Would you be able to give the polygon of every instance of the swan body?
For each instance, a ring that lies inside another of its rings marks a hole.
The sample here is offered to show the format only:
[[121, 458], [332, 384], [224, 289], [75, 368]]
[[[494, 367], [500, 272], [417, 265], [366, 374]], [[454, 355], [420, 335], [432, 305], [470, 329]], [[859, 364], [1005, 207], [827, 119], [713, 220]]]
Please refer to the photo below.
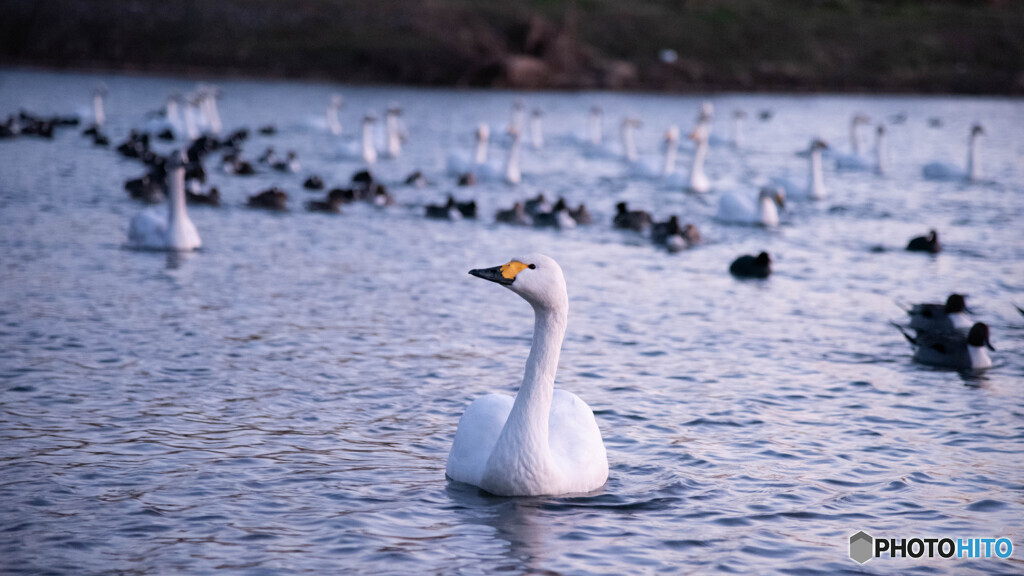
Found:
[[185, 187], [185, 162], [180, 154], [175, 154], [169, 162], [168, 171], [170, 194], [166, 213], [153, 210], [148, 210], [135, 216], [131, 221], [128, 233], [128, 245], [134, 248], [150, 250], [189, 251], [201, 247], [201, 240], [194, 225], [187, 215]]
[[766, 226], [771, 227], [778, 225], [779, 219], [777, 207], [784, 207], [785, 192], [777, 187], [766, 187], [761, 189], [756, 203], [745, 197], [733, 192], [723, 194], [720, 199], [716, 218], [721, 221], [729, 223]]
[[472, 275], [502, 284], [528, 301], [535, 312], [534, 338], [521, 386], [515, 398], [498, 394], [489, 394], [472, 402], [460, 420], [446, 466], [446, 474], [451, 480], [472, 484], [499, 496], [535, 496], [593, 492], [605, 485], [608, 475], [607, 455], [596, 420], [590, 407], [573, 393], [554, 389], [555, 375], [567, 321], [568, 301], [563, 274], [557, 263], [544, 255], [535, 254], [511, 260], [503, 266], [471, 271]]
[[771, 184], [783, 189], [787, 197], [800, 199], [819, 200], [824, 199], [827, 195], [827, 190], [824, 183], [822, 164], [822, 152], [828, 149], [828, 145], [821, 140], [816, 139], [811, 142], [808, 150], [809, 166], [808, 186], [802, 188], [785, 178], [772, 178]]
[[948, 163], [936, 162], [929, 163], [923, 167], [923, 176], [928, 180], [977, 182], [981, 179], [980, 170], [980, 154], [977, 141], [978, 137], [986, 134], [981, 125], [974, 125], [969, 136], [968, 147], [967, 170], [965, 171]]

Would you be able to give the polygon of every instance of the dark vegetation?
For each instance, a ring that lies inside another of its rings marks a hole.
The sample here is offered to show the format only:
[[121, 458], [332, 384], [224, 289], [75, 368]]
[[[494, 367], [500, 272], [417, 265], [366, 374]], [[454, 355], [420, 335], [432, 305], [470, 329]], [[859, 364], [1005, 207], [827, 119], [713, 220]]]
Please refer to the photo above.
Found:
[[[1024, 94], [1024, 2], [1015, 0], [576, 0], [361, 0], [3, 0], [0, 4], [0, 64], [57, 67], [328, 78], [350, 82], [380, 82], [446, 86], [507, 86], [529, 88], [628, 88], [681, 91], [710, 89], [773, 90], [897, 91]], [[663, 49], [674, 49], [679, 57], [668, 63], [658, 57]]]

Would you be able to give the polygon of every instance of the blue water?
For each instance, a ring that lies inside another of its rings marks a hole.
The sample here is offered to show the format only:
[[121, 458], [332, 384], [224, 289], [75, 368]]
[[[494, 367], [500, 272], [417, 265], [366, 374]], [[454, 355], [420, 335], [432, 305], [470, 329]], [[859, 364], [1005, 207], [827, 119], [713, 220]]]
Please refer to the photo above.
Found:
[[[279, 135], [251, 137], [245, 149], [253, 159], [268, 145], [298, 151], [302, 175], [264, 173], [247, 180], [210, 170], [226, 206], [189, 209], [205, 244], [199, 253], [176, 257], [124, 249], [128, 220], [141, 209], [121, 188], [143, 169], [67, 128], [52, 141], [24, 138], [0, 142], [0, 567], [3, 573], [497, 573], [1019, 573], [1024, 571], [1024, 319], [1013, 306], [1024, 306], [1024, 102], [979, 98], [755, 95], [657, 96], [596, 93], [503, 93], [218, 80], [225, 128], [276, 123]], [[526, 302], [465, 272], [532, 251], [548, 253], [565, 269], [571, 309], [557, 385], [581, 396], [594, 409], [609, 453], [610, 481], [598, 494], [566, 498], [496, 498], [444, 480], [444, 464], [460, 414], [474, 398], [492, 392], [515, 393], [528, 350], [533, 319]], [[583, 129], [590, 104], [603, 104], [609, 140], [619, 119], [632, 112], [645, 122], [636, 139], [645, 159], [656, 162], [662, 131], [672, 122], [687, 130], [705, 98], [716, 104], [715, 134], [726, 135], [732, 108], [750, 111], [743, 151], [712, 147], [707, 168], [716, 189], [703, 198], [625, 177], [619, 160], [585, 157], [568, 141]], [[817, 204], [790, 202], [777, 231], [724, 226], [712, 220], [722, 189], [751, 191], [769, 177], [788, 174], [803, 182], [806, 161], [795, 155], [814, 135], [847, 152], [847, 121], [855, 111], [880, 119], [906, 111], [907, 123], [889, 126], [890, 174], [837, 173], [825, 162], [830, 198]], [[351, 135], [364, 111], [401, 102], [410, 136], [403, 157], [374, 167], [382, 179], [393, 183], [420, 167], [435, 183], [421, 191], [393, 184], [398, 207], [345, 206], [341, 217], [304, 212], [301, 180], [310, 172], [342, 185], [361, 164], [338, 157], [319, 117], [332, 92], [344, 94], [343, 127]], [[87, 113], [93, 86], [102, 81], [109, 87], [107, 131], [116, 144], [171, 92], [193, 90], [194, 80], [0, 70], [0, 112]], [[977, 317], [991, 325], [994, 367], [975, 376], [914, 365], [908, 343], [887, 323], [904, 315], [895, 302], [941, 301], [952, 291], [964, 292]], [[469, 151], [476, 122], [501, 132], [518, 97], [544, 109], [548, 147], [523, 150], [523, 184], [456, 189], [443, 170], [448, 154]], [[847, 558], [848, 537], [859, 529], [881, 537], [1008, 537], [1017, 545], [1011, 560], [876, 559], [861, 567]], [[589, 205], [597, 225], [564, 232], [494, 225], [492, 212], [541, 191]], [[609, 225], [619, 200], [699, 226], [706, 243], [673, 256]], [[924, 182], [920, 166], [934, 159], [962, 163], [969, 126], [983, 122], [983, 185]], [[421, 207], [450, 193], [481, 203], [481, 221], [427, 222]], [[765, 282], [736, 281], [726, 272], [733, 257], [765, 249], [773, 255], [776, 273]], [[275, 215], [245, 208], [245, 197], [274, 183], [291, 193], [292, 212]], [[938, 228], [946, 250], [935, 257], [901, 251], [908, 238]], [[771, 122], [760, 122], [754, 111], [774, 109]]]

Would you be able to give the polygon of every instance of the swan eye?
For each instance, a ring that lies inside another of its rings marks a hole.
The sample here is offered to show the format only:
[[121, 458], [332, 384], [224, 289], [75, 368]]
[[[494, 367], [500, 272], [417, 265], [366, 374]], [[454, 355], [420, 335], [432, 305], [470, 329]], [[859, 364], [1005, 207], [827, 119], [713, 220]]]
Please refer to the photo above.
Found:
[[536, 269], [536, 265], [534, 264], [529, 264], [528, 267], [530, 269]]

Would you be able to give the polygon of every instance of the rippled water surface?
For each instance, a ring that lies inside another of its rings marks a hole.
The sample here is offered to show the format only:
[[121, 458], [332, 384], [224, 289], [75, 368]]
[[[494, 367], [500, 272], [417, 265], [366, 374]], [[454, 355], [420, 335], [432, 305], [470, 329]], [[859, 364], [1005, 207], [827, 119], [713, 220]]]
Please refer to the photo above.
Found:
[[[205, 244], [201, 252], [180, 257], [124, 249], [127, 221], [141, 209], [121, 188], [141, 167], [67, 129], [50, 142], [26, 137], [0, 143], [0, 570], [10, 573], [411, 572], [442, 573], [667, 573], [1021, 572], [1024, 528], [1024, 319], [1013, 306], [1024, 306], [1024, 104], [1012, 100], [907, 97], [712, 95], [722, 136], [733, 107], [749, 110], [746, 152], [712, 147], [707, 169], [717, 190], [702, 198], [624, 177], [618, 160], [584, 157], [570, 143], [592, 102], [604, 105], [609, 136], [617, 119], [632, 112], [645, 122], [636, 139], [644, 159], [656, 162], [661, 133], [670, 122], [689, 128], [702, 97], [601, 94], [532, 94], [345, 87], [287, 82], [224, 81], [221, 114], [227, 128], [276, 123], [279, 135], [249, 139], [251, 158], [268, 145], [299, 152], [303, 175], [262, 174], [247, 180], [212, 171], [227, 205], [189, 210]], [[611, 479], [599, 494], [563, 498], [498, 499], [444, 480], [445, 459], [461, 412], [482, 393], [516, 391], [530, 343], [533, 314], [522, 299], [465, 273], [536, 249], [557, 258], [565, 272], [572, 307], [556, 385], [576, 393], [593, 407], [608, 449]], [[830, 199], [816, 204], [789, 202], [778, 231], [726, 227], [712, 221], [721, 189], [753, 190], [768, 177], [789, 174], [802, 181], [807, 161], [794, 155], [816, 134], [846, 152], [848, 118], [856, 111], [881, 119], [906, 111], [906, 123], [890, 126], [890, 175], [825, 173]], [[301, 179], [316, 171], [332, 186], [344, 183], [360, 163], [336, 157], [337, 142], [325, 134], [318, 116], [336, 90], [347, 98], [341, 121], [351, 134], [364, 110], [402, 103], [410, 137], [403, 157], [376, 167], [400, 203], [394, 207], [346, 206], [341, 217], [304, 213]], [[115, 144], [170, 92], [192, 90], [193, 81], [0, 71], [0, 113], [84, 111], [96, 82], [109, 86], [108, 130]], [[913, 365], [910, 347], [888, 321], [902, 319], [895, 302], [942, 301], [952, 290], [966, 293], [977, 317], [991, 325], [995, 367], [981, 376]], [[455, 190], [443, 173], [447, 155], [471, 148], [471, 126], [487, 120], [498, 133], [516, 96], [544, 109], [549, 146], [524, 152], [522, 186], [488, 185]], [[1012, 560], [875, 560], [861, 567], [847, 558], [847, 538], [858, 530], [888, 536], [1010, 537], [1017, 546]], [[494, 225], [492, 211], [540, 191], [588, 203], [598, 224], [562, 233]], [[664, 217], [674, 212], [702, 228], [703, 246], [672, 256], [609, 226], [620, 199]], [[927, 183], [920, 166], [932, 160], [962, 161], [969, 125], [982, 121], [985, 184]], [[452, 192], [480, 202], [484, 219], [457, 223], [425, 221], [421, 206]], [[734, 256], [771, 251], [777, 272], [765, 282], [735, 281], [726, 271]], [[274, 215], [244, 208], [245, 195], [277, 183], [292, 195], [292, 212]], [[902, 252], [906, 240], [937, 228], [947, 249], [937, 257]], [[423, 168], [436, 184], [416, 191], [396, 184], [413, 168]], [[775, 110], [771, 122], [756, 120], [761, 109]]]

